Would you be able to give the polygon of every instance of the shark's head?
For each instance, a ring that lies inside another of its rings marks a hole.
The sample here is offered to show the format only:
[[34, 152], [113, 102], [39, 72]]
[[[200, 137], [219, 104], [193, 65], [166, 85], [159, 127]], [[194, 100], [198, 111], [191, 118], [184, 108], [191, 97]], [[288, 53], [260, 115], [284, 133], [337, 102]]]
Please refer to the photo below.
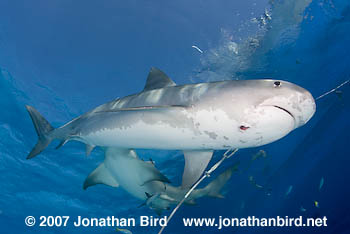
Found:
[[261, 93], [261, 101], [258, 106], [259, 108], [272, 107], [276, 109], [275, 111], [283, 111], [292, 117], [294, 121], [294, 129], [302, 126], [308, 122], [314, 114], [316, 110], [316, 106], [315, 101], [313, 97], [310, 92], [301, 87], [294, 84], [286, 81], [276, 80], [262, 80], [261, 83], [262, 87], [261, 89], [266, 91], [266, 94]]
[[[289, 82], [280, 80], [271, 80], [265, 79], [263, 80], [250, 80], [234, 82], [226, 88], [225, 94], [221, 96], [226, 99], [225, 106], [226, 112], [237, 121], [239, 136], [242, 141], [243, 147], [245, 142], [256, 141], [252, 146], [256, 146], [269, 143], [281, 138], [293, 130], [307, 123], [315, 113], [316, 108], [315, 101], [310, 92], [301, 87]], [[231, 103], [226, 101], [231, 98]]]

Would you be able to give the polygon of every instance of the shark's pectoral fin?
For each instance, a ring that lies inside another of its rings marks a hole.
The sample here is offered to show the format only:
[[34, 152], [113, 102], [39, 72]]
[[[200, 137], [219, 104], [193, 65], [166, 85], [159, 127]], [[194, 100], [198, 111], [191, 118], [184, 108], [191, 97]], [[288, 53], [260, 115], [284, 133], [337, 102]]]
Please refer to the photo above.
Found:
[[145, 186], [144, 185], [153, 181], [159, 181], [167, 183], [171, 183], [171, 181], [157, 169], [155, 167], [153, 163], [145, 162], [140, 160], [140, 161], [142, 164], [144, 171], [143, 170], [141, 175], [140, 173], [139, 176], [143, 182], [142, 182], [141, 186]]
[[176, 85], [174, 81], [173, 81], [162, 71], [156, 68], [152, 67], [148, 75], [147, 80], [144, 89], [144, 91], [146, 91], [161, 88], [169, 86], [174, 86]]
[[95, 147], [96, 146], [92, 145], [86, 144], [86, 156], [89, 156]]
[[85, 189], [91, 186], [98, 184], [103, 184], [114, 187], [118, 187], [119, 186], [118, 182], [114, 179], [106, 167], [104, 163], [101, 163], [86, 179], [84, 183], [83, 188]]
[[155, 181], [159, 181], [167, 183], [171, 183], [171, 181], [163, 175], [161, 176], [163, 177], [155, 177], [148, 180], [146, 180], [141, 184], [139, 185], [142, 186], [143, 186], [151, 182]]
[[143, 178], [144, 182], [140, 185], [143, 186], [151, 182], [155, 181], [159, 181], [167, 183], [171, 183], [171, 181], [166, 177], [158, 171], [159, 172], [152, 174], [154, 175], [147, 177], [149, 178]]
[[211, 151], [184, 151], [185, 162], [185, 166], [182, 179], [182, 187], [185, 188], [190, 188], [200, 177], [203, 173], [212, 157], [213, 153], [212, 149]]

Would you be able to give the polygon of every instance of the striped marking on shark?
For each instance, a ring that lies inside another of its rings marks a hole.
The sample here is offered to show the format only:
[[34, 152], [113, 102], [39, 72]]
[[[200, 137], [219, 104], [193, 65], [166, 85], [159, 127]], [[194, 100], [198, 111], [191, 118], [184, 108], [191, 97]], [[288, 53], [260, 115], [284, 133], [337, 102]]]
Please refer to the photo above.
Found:
[[31, 106], [26, 107], [32, 119], [39, 138], [37, 143], [26, 158], [31, 159], [40, 153], [49, 145], [51, 141], [57, 139], [61, 141], [58, 148], [71, 140], [81, 141], [87, 145], [88, 155], [95, 146], [119, 148], [126, 151], [136, 149], [183, 150], [185, 158], [185, 168], [183, 174], [182, 186], [189, 189], [200, 177], [211, 159], [214, 150], [224, 150], [232, 148], [245, 148], [261, 146], [275, 141], [283, 137], [293, 130], [307, 123], [315, 112], [316, 108], [314, 99], [308, 91], [296, 85], [286, 81], [266, 79], [254, 80], [237, 80], [181, 85], [177, 85], [163, 72], [156, 68], [152, 68], [147, 78], [145, 87], [141, 92], [111, 101], [96, 108], [74, 119], [61, 127], [55, 129]]

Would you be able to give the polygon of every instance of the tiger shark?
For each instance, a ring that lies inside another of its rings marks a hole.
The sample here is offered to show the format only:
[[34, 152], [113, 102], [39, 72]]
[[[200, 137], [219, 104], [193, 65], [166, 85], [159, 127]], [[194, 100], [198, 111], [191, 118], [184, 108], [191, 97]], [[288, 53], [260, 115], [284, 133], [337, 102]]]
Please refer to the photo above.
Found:
[[80, 141], [86, 144], [86, 151], [88, 155], [95, 146], [108, 147], [123, 149], [120, 153], [127, 154], [130, 150], [139, 149], [174, 150], [182, 150], [185, 158], [185, 166], [182, 178], [182, 187], [189, 188], [200, 178], [212, 157], [214, 150], [225, 150], [235, 148], [245, 148], [261, 146], [275, 141], [285, 136], [293, 130], [306, 124], [316, 111], [315, 101], [310, 92], [295, 84], [281, 80], [264, 79], [252, 80], [232, 80], [215, 82], [178, 85], [163, 72], [156, 68], [152, 68], [149, 72], [145, 86], [141, 92], [111, 101], [96, 108], [78, 117], [58, 128], [53, 128], [45, 118], [31, 106], [26, 106], [33, 122], [38, 136], [38, 141], [26, 159], [32, 158], [40, 153], [49, 145], [51, 141], [57, 139], [61, 141], [57, 148], [72, 140]]
[[[177, 187], [171, 185], [158, 180], [154, 180], [146, 187], [151, 187], [154, 193], [146, 193], [147, 199], [144, 204], [155, 211], [160, 216], [162, 211], [170, 209], [172, 205], [178, 205], [186, 195], [188, 191], [188, 189], [181, 186]], [[224, 198], [224, 196], [220, 193], [224, 186], [231, 177], [234, 171], [237, 171], [238, 162], [236, 164], [227, 169], [207, 185], [204, 188], [194, 189], [184, 201], [185, 204], [190, 205], [196, 205], [196, 199], [204, 197]]]
[[[85, 180], [83, 187], [85, 189], [98, 184], [102, 184], [113, 187], [120, 187], [134, 197], [145, 202], [140, 206], [146, 205], [160, 215], [163, 210], [169, 210], [171, 206], [180, 202], [188, 190], [180, 186], [176, 187], [169, 184], [170, 182], [155, 166], [153, 161], [145, 161], [140, 159], [134, 150], [126, 150], [112, 147], [104, 148], [104, 161], [93, 171], [89, 175]], [[237, 172], [238, 162], [222, 173], [205, 187], [199, 189], [195, 189], [186, 200], [184, 204], [195, 205], [195, 200], [205, 196], [220, 198], [224, 197], [220, 192], [235, 170]]]

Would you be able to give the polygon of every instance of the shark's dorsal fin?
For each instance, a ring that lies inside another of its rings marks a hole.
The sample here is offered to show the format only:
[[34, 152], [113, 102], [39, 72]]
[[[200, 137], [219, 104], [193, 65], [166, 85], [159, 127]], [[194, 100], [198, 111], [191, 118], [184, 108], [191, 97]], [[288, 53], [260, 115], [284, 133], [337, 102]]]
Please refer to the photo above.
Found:
[[84, 183], [83, 188], [85, 189], [91, 186], [98, 184], [103, 184], [114, 187], [118, 187], [119, 186], [118, 182], [114, 179], [106, 167], [104, 163], [101, 163], [94, 171], [90, 173], [90, 174], [86, 179]]
[[170, 86], [174, 86], [177, 84], [169, 78], [164, 72], [154, 67], [152, 67], [148, 75], [146, 83], [144, 89], [144, 91], [152, 90]]
[[203, 173], [212, 157], [213, 153], [213, 151], [212, 150], [206, 151], [198, 150], [200, 151], [184, 151], [185, 162], [185, 166], [182, 179], [182, 188], [190, 188], [200, 177]]

